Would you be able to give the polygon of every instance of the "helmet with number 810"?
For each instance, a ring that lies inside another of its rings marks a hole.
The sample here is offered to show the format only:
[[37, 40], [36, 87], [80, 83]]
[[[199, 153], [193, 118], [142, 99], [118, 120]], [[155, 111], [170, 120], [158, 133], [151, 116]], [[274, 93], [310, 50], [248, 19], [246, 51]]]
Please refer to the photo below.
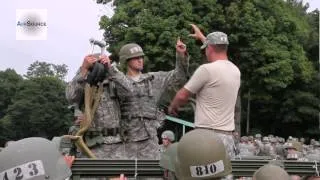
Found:
[[195, 179], [212, 179], [224, 177], [232, 173], [232, 168], [230, 160], [226, 152], [224, 145], [222, 141], [213, 131], [204, 129], [195, 129], [185, 134], [181, 139], [178, 144], [177, 149], [177, 155], [175, 165], [175, 169], [178, 179], [190, 180]]

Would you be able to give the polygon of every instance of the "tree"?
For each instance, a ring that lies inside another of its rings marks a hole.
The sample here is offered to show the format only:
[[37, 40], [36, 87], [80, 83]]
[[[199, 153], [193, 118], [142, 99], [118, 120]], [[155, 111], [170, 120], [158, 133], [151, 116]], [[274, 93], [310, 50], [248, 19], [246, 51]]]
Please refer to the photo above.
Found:
[[25, 81], [19, 85], [18, 90], [13, 99], [13, 103], [8, 108], [7, 113], [4, 119], [10, 122], [11, 131], [15, 132], [12, 138], [17, 139], [33, 136], [39, 136], [48, 138], [52, 138], [53, 136], [60, 135], [67, 132], [67, 129], [71, 123], [72, 117], [72, 113], [67, 108], [67, 102], [65, 98], [65, 83], [62, 81], [54, 77], [41, 77], [37, 78], [33, 78]]
[[11, 98], [15, 95], [17, 88], [17, 84], [21, 82], [23, 80], [21, 76], [16, 73], [15, 70], [11, 69], [7, 69], [4, 71], [0, 71], [0, 119], [5, 115], [7, 108], [11, 102]]
[[[314, 68], [318, 70], [318, 73], [314, 73], [311, 81], [307, 82], [296, 81], [296, 82], [292, 84], [284, 94], [283, 106], [280, 110], [284, 115], [284, 120], [286, 126], [288, 123], [293, 121], [295, 123], [291, 123], [292, 128], [290, 129], [301, 136], [312, 136], [316, 137], [320, 135], [320, 131], [319, 130], [320, 126], [319, 122], [320, 102], [320, 98], [319, 94], [320, 84], [319, 63], [318, 65], [319, 55], [319, 12], [320, 11], [316, 10], [305, 15], [311, 27], [311, 30], [308, 37], [302, 42], [308, 58], [312, 63]], [[297, 12], [307, 9], [302, 6], [294, 6], [298, 7]]]
[[[242, 73], [242, 95], [244, 107], [246, 107], [249, 91], [251, 99], [251, 107], [254, 107], [254, 111], [250, 111], [250, 116], [253, 126], [260, 127], [265, 132], [279, 133], [280, 129], [279, 123], [284, 123], [285, 114], [278, 110], [283, 106], [282, 102], [286, 100], [283, 95], [294, 83], [306, 83], [312, 81], [315, 73], [315, 70], [311, 62], [307, 57], [303, 45], [303, 41], [307, 38], [310, 31], [310, 27], [305, 16], [300, 16], [294, 8], [284, 1], [273, 0], [268, 2], [262, 1], [234, 1], [225, 9], [228, 13], [227, 20], [225, 27], [229, 32], [232, 43], [230, 50], [230, 54], [231, 58], [237, 59]], [[249, 111], [244, 108], [245, 116]], [[290, 118], [291, 122], [295, 121]], [[279, 129], [273, 128], [278, 126]]]
[[8, 106], [12, 103], [12, 98], [14, 97], [17, 90], [17, 84], [21, 83], [21, 81], [23, 81], [22, 77], [16, 73], [13, 69], [7, 69], [4, 71], [0, 71], [0, 145], [1, 147], [1, 142], [5, 142], [9, 140], [10, 140], [9, 136], [12, 136], [12, 131], [8, 130], [8, 128], [10, 123], [7, 119], [1, 119], [6, 115]]
[[31, 64], [28, 68], [27, 74], [24, 76], [29, 79], [31, 78], [47, 76], [53, 76], [58, 78], [62, 80], [64, 79], [68, 71], [67, 67], [68, 66], [64, 64], [60, 65], [57, 65], [45, 62], [35, 61], [35, 62]]

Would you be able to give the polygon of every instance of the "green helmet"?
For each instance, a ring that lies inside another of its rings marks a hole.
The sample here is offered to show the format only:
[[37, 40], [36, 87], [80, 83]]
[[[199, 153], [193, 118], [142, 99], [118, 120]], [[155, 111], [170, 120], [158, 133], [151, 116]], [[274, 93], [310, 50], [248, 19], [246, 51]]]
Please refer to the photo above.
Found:
[[137, 44], [133, 43], [128, 43], [130, 44], [127, 44], [121, 47], [121, 48], [119, 52], [119, 56], [120, 62], [121, 64], [125, 64], [130, 58], [143, 56], [145, 55], [142, 48]]
[[175, 136], [173, 132], [169, 130], [164, 131], [161, 135], [162, 140], [164, 138], [165, 138], [169, 139], [171, 142], [175, 141]]
[[15, 142], [16, 141], [11, 140], [9, 142], [8, 140], [5, 144], [5, 148], [6, 147]]
[[290, 180], [290, 177], [286, 171], [282, 168], [276, 165], [268, 164], [265, 165], [261, 167], [254, 173], [253, 178], [255, 180]]
[[176, 176], [180, 179], [188, 180], [197, 179], [220, 178], [228, 175], [232, 173], [232, 168], [230, 160], [226, 153], [226, 150], [222, 141], [213, 131], [204, 129], [195, 129], [185, 134], [181, 139], [178, 144], [177, 151], [177, 157], [175, 163], [175, 170]]
[[41, 180], [46, 179], [48, 180], [65, 179], [71, 176], [71, 170], [67, 165], [63, 156], [59, 152], [57, 148], [54, 143], [46, 139], [37, 137], [33, 137], [31, 138], [26, 138], [15, 142], [11, 144], [3, 150], [0, 154], [0, 175], [3, 174], [8, 176], [8, 179], [15, 178], [17, 174], [15, 171], [21, 172], [20, 176], [24, 176], [24, 178], [32, 180]]

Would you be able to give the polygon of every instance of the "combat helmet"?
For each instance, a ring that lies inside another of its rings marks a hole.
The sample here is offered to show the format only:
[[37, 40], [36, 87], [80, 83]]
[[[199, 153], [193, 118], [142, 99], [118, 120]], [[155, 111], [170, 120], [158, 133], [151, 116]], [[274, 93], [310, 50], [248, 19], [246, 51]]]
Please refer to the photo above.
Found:
[[178, 144], [177, 149], [177, 155], [175, 163], [175, 173], [178, 179], [188, 180], [199, 179], [215, 179], [223, 177], [228, 175], [232, 173], [232, 168], [230, 160], [227, 154], [223, 143], [221, 139], [212, 131], [204, 129], [195, 129], [185, 134], [181, 139]]
[[270, 140], [268, 136], [264, 136], [262, 140], [264, 143], [269, 143]]
[[261, 167], [255, 172], [253, 176], [253, 180], [290, 180], [290, 177], [286, 171], [282, 168], [276, 165], [268, 164], [265, 165]]
[[[20, 168], [21, 172], [21, 176], [25, 176], [28, 180], [48, 180], [65, 179], [71, 176], [72, 174], [70, 169], [67, 165], [63, 156], [59, 152], [57, 148], [54, 143], [46, 139], [37, 137], [23, 139], [11, 144], [3, 150], [0, 154], [0, 174], [3, 173], [7, 174], [7, 176], [15, 176], [14, 169]], [[10, 177], [7, 178], [11, 179]]]
[[119, 52], [119, 56], [120, 62], [121, 64], [125, 64], [130, 58], [143, 56], [145, 55], [142, 48], [137, 44], [135, 43], [130, 43], [121, 47], [120, 51]]
[[257, 139], [261, 139], [262, 137], [262, 135], [258, 133], [259, 134], [255, 134], [255, 138]]
[[161, 137], [162, 139], [166, 138], [170, 140], [171, 142], [175, 141], [175, 136], [173, 132], [169, 130], [164, 131], [161, 135]]

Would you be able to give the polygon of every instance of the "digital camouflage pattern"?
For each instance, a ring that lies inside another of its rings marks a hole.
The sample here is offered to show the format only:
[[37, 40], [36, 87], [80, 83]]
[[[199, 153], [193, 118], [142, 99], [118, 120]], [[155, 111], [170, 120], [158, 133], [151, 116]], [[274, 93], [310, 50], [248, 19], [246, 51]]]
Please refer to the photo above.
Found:
[[234, 159], [235, 157], [236, 148], [233, 137], [232, 135], [225, 134], [216, 132], [217, 136], [221, 139], [225, 147], [226, 152], [228, 156], [230, 159]]
[[[169, 85], [176, 84], [186, 81], [189, 56], [182, 56], [177, 53], [176, 56], [176, 66], [174, 70], [166, 72], [161, 71], [159, 72], [152, 72], [141, 74], [138, 80], [136, 81], [125, 75], [114, 67], [111, 68], [109, 72], [113, 79], [116, 83], [117, 91], [119, 98], [121, 113], [121, 122], [120, 124], [122, 133], [125, 138], [126, 144], [126, 152], [129, 158], [152, 159], [159, 159], [159, 147], [158, 143], [157, 130], [163, 122], [165, 115], [158, 107], [158, 103], [161, 97], [166, 91]], [[125, 90], [130, 89], [130, 94]]]
[[[120, 130], [119, 131], [120, 114], [119, 103], [116, 95], [115, 88], [115, 83], [111, 79], [107, 78], [102, 82], [103, 88], [103, 92], [100, 97], [100, 101], [94, 116], [92, 124], [92, 128], [89, 129], [85, 136], [85, 140], [90, 148], [94, 148], [97, 158], [108, 157], [112, 159], [115, 154], [114, 158], [119, 158], [116, 153], [109, 150], [117, 149], [114, 144], [120, 145], [122, 141], [119, 134]], [[79, 69], [75, 77], [68, 84], [66, 90], [66, 98], [70, 104], [82, 104], [84, 97], [84, 93], [85, 81], [81, 74]], [[118, 129], [118, 132], [115, 130]], [[110, 145], [110, 147], [107, 146]]]

